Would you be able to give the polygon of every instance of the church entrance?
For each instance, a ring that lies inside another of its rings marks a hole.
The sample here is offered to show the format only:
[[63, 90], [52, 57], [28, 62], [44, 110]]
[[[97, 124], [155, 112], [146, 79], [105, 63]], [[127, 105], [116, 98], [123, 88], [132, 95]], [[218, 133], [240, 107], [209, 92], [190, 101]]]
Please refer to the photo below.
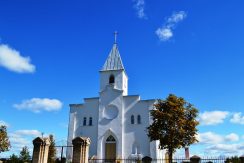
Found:
[[106, 139], [105, 146], [105, 159], [107, 160], [111, 160], [111, 161], [116, 159], [116, 142], [115, 138], [111, 135]]

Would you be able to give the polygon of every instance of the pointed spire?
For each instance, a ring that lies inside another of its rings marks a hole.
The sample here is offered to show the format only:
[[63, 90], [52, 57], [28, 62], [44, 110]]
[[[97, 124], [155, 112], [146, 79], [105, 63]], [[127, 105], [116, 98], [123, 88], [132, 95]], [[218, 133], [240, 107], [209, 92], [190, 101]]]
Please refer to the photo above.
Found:
[[114, 42], [115, 41], [113, 46], [107, 59], [101, 71], [112, 70], [124, 70], [124, 68], [121, 57], [120, 56], [117, 44], [117, 34], [119, 33], [115, 32], [114, 33], [115, 38]]

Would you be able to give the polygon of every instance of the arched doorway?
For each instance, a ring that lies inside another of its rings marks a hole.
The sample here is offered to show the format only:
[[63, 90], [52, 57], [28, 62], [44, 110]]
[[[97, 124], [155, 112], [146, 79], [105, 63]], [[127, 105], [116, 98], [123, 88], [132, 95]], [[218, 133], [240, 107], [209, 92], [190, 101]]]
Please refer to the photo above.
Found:
[[116, 159], [116, 142], [115, 138], [111, 135], [106, 139], [105, 146], [105, 159], [113, 160]]

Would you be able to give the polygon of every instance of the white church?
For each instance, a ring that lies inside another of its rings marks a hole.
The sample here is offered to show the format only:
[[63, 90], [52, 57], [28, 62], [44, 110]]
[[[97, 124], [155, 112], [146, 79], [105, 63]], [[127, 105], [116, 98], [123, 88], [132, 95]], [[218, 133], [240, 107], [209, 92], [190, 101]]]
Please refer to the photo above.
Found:
[[[140, 159], [147, 156], [156, 159], [162, 159], [164, 155], [163, 151], [158, 149], [158, 141], [150, 142], [145, 129], [150, 125], [151, 121], [150, 116], [150, 110], [153, 109], [153, 105], [156, 100], [141, 100], [139, 95], [128, 95], [128, 78], [120, 56], [117, 43], [115, 42], [105, 63], [100, 71], [100, 88], [98, 97], [84, 98], [84, 103], [80, 104], [70, 104], [70, 110], [68, 132], [68, 142], [70, 142], [77, 136], [89, 137], [91, 139], [91, 143], [89, 151], [89, 157], [100, 159], [131, 159], [138, 158]], [[72, 149], [67, 149], [67, 159], [72, 158]], [[71, 143], [67, 145], [72, 145]]]

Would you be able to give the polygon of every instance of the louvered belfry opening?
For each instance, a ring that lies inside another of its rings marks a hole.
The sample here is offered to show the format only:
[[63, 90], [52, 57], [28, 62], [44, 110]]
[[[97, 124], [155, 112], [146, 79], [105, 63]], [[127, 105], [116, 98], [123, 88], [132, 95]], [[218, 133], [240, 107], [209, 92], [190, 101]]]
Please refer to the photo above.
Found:
[[109, 84], [114, 84], [115, 83], [115, 79], [114, 75], [110, 75], [109, 80]]

